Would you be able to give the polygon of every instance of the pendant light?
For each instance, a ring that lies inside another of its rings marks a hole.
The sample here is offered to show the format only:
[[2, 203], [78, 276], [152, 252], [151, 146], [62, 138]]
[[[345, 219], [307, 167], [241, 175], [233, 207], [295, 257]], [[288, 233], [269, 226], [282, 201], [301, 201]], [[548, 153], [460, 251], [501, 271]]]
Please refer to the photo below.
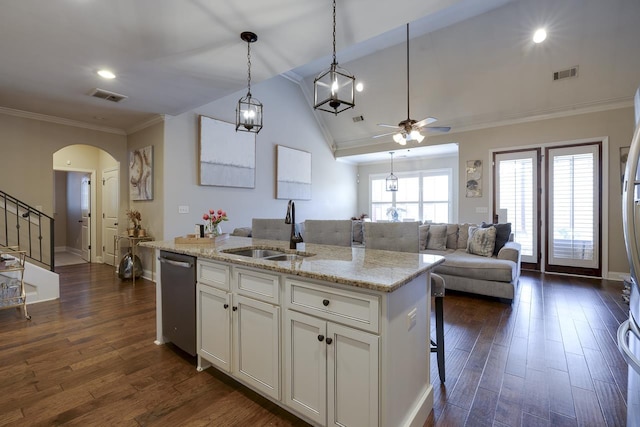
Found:
[[314, 108], [319, 110], [337, 114], [355, 106], [355, 94], [354, 87], [355, 77], [343, 68], [339, 67], [336, 58], [336, 1], [333, 0], [333, 60], [329, 69], [324, 71], [315, 78], [314, 83]]
[[236, 130], [255, 133], [259, 133], [262, 128], [263, 110], [263, 105], [259, 100], [252, 98], [251, 89], [251, 64], [250, 49], [251, 43], [256, 42], [258, 38], [256, 34], [252, 32], [242, 32], [240, 36], [243, 41], [247, 42], [248, 76], [248, 90], [247, 95], [239, 99], [236, 109]]
[[391, 158], [391, 171], [390, 175], [386, 178], [386, 191], [398, 191], [398, 179], [393, 173], [393, 156], [394, 152], [390, 152]]

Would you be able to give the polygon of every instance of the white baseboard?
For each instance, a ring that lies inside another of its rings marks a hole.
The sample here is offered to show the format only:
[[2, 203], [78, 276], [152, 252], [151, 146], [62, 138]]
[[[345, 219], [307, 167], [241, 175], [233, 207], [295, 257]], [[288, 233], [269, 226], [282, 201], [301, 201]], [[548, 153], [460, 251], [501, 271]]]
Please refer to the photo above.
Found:
[[609, 280], [622, 281], [630, 277], [630, 273], [628, 272], [615, 272], [609, 271], [606, 278]]

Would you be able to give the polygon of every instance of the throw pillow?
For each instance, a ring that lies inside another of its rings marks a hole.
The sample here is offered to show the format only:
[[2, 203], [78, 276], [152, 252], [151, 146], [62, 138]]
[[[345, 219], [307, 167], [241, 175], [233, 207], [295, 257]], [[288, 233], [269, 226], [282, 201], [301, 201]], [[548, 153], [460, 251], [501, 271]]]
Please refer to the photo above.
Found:
[[458, 238], [457, 245], [457, 249], [464, 249], [466, 250], [468, 243], [469, 232], [469, 228], [470, 226], [474, 226], [476, 225], [465, 223], [459, 225]]
[[426, 249], [435, 250], [446, 250], [447, 232], [447, 225], [430, 225], [428, 232]]
[[495, 224], [487, 224], [483, 222], [481, 226], [484, 228], [488, 228], [492, 226], [496, 228], [496, 234], [495, 245], [493, 255], [497, 256], [498, 253], [502, 248], [509, 240], [511, 233], [511, 223]]
[[489, 257], [492, 256], [495, 244], [496, 232], [496, 228], [492, 226], [488, 228], [469, 227], [469, 238], [467, 248], [468, 253]]
[[429, 227], [431, 227], [427, 224], [428, 225], [420, 225], [419, 228], [419, 250], [422, 250], [426, 249], [427, 245]]

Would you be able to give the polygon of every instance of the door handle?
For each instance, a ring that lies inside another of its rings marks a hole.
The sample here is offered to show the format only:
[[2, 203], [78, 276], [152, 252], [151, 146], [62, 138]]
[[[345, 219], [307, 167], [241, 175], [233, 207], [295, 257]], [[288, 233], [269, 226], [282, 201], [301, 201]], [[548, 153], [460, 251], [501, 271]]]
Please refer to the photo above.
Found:
[[78, 220], [79, 223], [83, 223], [83, 220]]

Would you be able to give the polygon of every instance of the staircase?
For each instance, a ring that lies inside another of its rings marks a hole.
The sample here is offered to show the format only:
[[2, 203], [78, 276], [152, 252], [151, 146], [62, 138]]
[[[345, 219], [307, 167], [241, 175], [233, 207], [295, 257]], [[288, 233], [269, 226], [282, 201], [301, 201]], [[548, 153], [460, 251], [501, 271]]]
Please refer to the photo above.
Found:
[[27, 262], [25, 266], [24, 278], [27, 292], [27, 303], [30, 303], [59, 298], [59, 277], [54, 271], [54, 219], [39, 210], [0, 190], [0, 247], [16, 246], [27, 253]]

